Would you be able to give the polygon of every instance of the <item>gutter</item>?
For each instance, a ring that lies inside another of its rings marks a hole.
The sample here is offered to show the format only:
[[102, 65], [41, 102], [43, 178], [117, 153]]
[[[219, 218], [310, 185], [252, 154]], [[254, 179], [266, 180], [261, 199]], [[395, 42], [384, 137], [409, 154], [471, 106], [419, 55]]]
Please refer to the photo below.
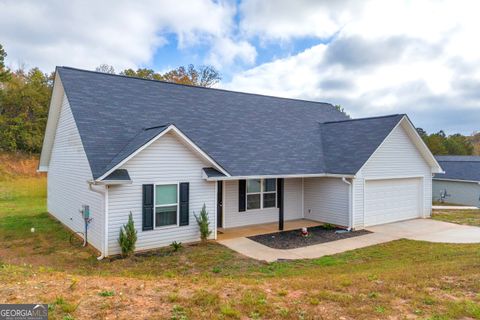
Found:
[[468, 183], [473, 183], [480, 184], [480, 181], [472, 180], [466, 180], [456, 179], [440, 178], [432, 178], [432, 180], [441, 181], [459, 182]]
[[348, 205], [349, 214], [348, 231], [351, 231], [353, 227], [353, 211], [352, 190], [353, 186], [352, 183], [347, 180], [346, 177], [342, 177], [342, 181], [348, 185], [349, 187], [349, 207]]
[[220, 177], [208, 177], [202, 176], [208, 181], [219, 181], [240, 180], [257, 179], [280, 178], [298, 178], [321, 177], [344, 178], [355, 178], [355, 175], [335, 174], [322, 173], [320, 174], [307, 174], [273, 175], [264, 175], [242, 176], [232, 176], [228, 177], [224, 176]]
[[103, 191], [94, 188], [93, 186], [98, 184], [91, 180], [86, 182], [89, 184], [89, 189], [94, 192], [101, 194], [104, 196], [104, 233], [103, 246], [101, 254], [97, 259], [97, 260], [101, 260], [108, 256], [108, 202], [108, 185], [104, 185], [104, 187]]

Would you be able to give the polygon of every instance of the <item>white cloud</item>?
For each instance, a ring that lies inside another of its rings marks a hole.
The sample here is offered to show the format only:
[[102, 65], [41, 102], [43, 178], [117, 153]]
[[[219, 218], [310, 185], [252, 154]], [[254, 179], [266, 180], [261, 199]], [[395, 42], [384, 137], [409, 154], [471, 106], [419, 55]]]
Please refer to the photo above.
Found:
[[249, 36], [260, 36], [265, 40], [270, 39], [279, 40], [287, 40], [293, 37], [309, 36], [324, 37], [329, 37], [343, 25], [349, 21], [353, 12], [360, 10], [359, 1], [334, 1], [300, 0], [293, 1], [285, 0], [266, 1], [260, 0], [246, 0], [241, 3], [240, 8], [242, 19], [240, 26], [242, 31]]
[[216, 67], [220, 67], [233, 64], [234, 62], [238, 62], [249, 65], [254, 64], [257, 53], [255, 47], [250, 44], [249, 42], [241, 40], [242, 41], [235, 41], [226, 37], [222, 38], [218, 38], [214, 41], [212, 49], [208, 58], [207, 57], [207, 62], [212, 65]]
[[72, 1], [51, 0], [47, 1], [0, 1], [0, 38], [9, 55], [7, 62], [15, 66], [24, 63], [28, 66], [38, 66], [45, 70], [51, 70], [56, 65], [70, 65], [78, 67], [93, 68], [102, 63], [112, 64], [118, 69], [150, 63], [155, 50], [166, 42], [164, 33], [176, 33], [180, 47], [186, 47], [207, 41], [218, 42], [221, 38], [229, 37], [236, 9], [234, 5], [228, 2], [214, 2], [207, 0], [175, 1], [171, 0], [157, 1], [127, 1], [123, 0], [89, 1], [76, 0]]
[[[318, 100], [342, 104], [354, 117], [393, 113], [408, 113], [418, 125], [431, 130], [443, 129], [468, 133], [480, 127], [480, 94], [476, 85], [480, 84], [480, 42], [476, 41], [480, 23], [476, 16], [480, 6], [475, 2], [439, 1], [389, 1], [377, 0], [352, 3], [340, 2], [330, 7], [331, 2], [311, 2], [263, 1], [247, 0], [241, 7], [243, 20], [241, 24], [246, 35], [259, 37], [261, 41], [294, 41], [302, 37], [333, 37], [331, 42], [317, 45], [295, 55], [262, 64], [234, 76], [231, 82], [222, 85], [227, 88], [284, 96]], [[463, 122], [455, 123], [454, 112], [462, 114]]]

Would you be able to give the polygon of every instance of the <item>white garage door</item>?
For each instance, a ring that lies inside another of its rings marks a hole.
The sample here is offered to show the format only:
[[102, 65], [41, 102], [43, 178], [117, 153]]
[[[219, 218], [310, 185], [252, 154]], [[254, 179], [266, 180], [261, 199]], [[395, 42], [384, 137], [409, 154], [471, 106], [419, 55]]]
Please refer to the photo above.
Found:
[[423, 183], [421, 178], [411, 178], [407, 179], [366, 180], [365, 184], [365, 226], [369, 226], [416, 218], [421, 216], [422, 198], [423, 193], [422, 188]]

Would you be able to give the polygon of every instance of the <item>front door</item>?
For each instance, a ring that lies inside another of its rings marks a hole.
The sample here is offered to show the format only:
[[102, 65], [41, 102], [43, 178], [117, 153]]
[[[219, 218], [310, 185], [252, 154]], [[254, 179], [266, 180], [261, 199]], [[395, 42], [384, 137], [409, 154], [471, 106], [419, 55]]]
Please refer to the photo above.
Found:
[[218, 181], [217, 184], [217, 227], [219, 228], [223, 227], [223, 181]]

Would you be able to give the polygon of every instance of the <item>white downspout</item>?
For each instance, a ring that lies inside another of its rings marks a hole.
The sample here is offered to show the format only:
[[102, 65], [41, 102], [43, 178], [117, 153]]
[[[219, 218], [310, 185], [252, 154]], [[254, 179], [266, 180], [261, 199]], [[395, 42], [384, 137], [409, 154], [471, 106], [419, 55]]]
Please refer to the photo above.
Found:
[[353, 222], [352, 215], [352, 211], [353, 213], [352, 206], [352, 183], [348, 181], [345, 177], [342, 177], [342, 181], [348, 185], [349, 185], [349, 197], [348, 204], [349, 218], [348, 227], [348, 231], [351, 231], [352, 229], [352, 220]]
[[104, 235], [103, 246], [101, 255], [97, 258], [97, 260], [101, 260], [108, 256], [108, 202], [108, 185], [105, 185], [105, 189], [102, 191], [93, 188], [94, 182], [92, 181], [88, 181], [89, 187], [90, 190], [97, 193], [102, 194], [104, 197]]

